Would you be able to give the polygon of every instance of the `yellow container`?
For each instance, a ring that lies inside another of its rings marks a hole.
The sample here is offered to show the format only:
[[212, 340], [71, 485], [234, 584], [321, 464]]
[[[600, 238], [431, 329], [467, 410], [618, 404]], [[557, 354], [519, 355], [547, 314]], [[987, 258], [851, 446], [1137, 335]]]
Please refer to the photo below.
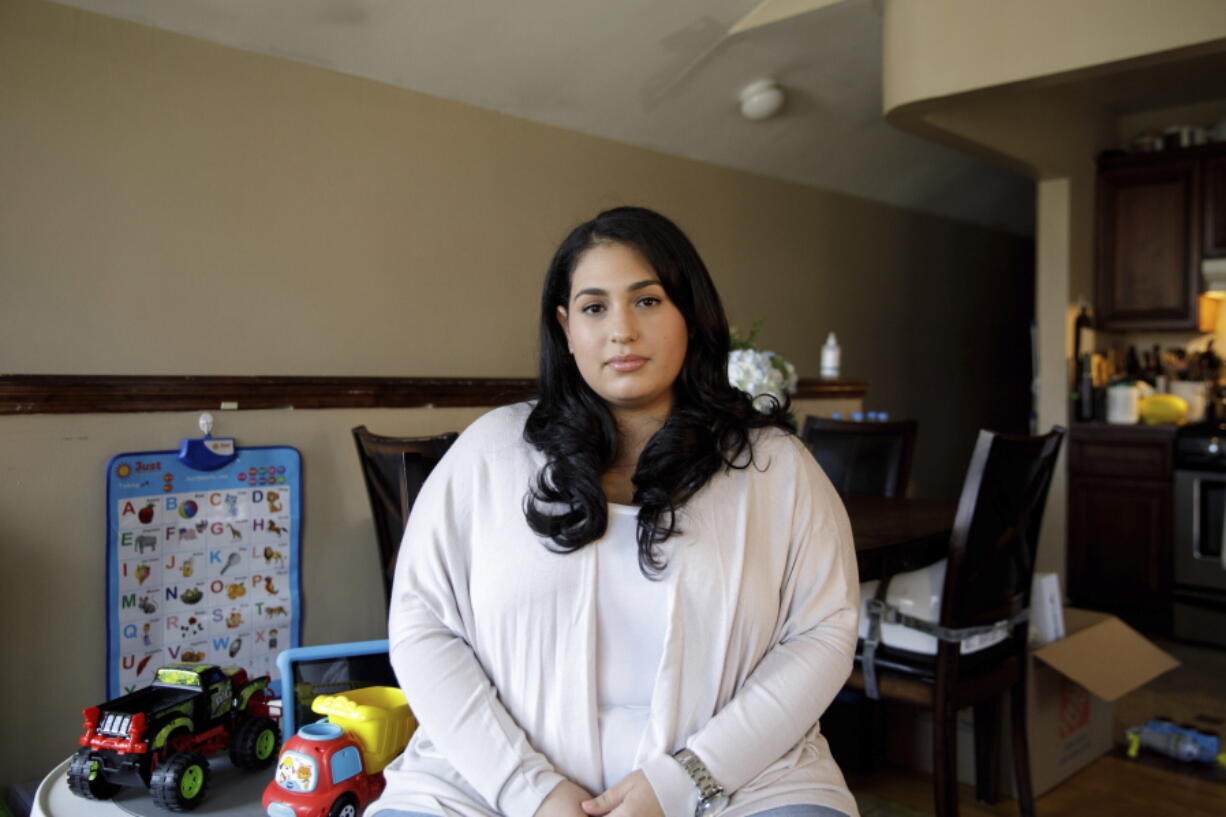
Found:
[[1188, 403], [1183, 398], [1169, 394], [1156, 394], [1140, 399], [1138, 406], [1140, 418], [1142, 423], [1151, 425], [1162, 424], [1183, 425], [1186, 421], [1188, 413]]
[[400, 688], [382, 686], [362, 688], [332, 695], [320, 695], [313, 700], [311, 708], [316, 713], [327, 716], [330, 722], [339, 726], [362, 746], [365, 771], [370, 775], [379, 772], [403, 750], [417, 724], [407, 704], [404, 694]]

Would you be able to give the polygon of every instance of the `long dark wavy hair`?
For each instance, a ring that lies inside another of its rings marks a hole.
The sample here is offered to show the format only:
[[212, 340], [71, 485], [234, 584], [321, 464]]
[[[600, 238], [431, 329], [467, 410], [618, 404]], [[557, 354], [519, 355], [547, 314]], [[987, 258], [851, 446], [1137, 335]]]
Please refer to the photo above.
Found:
[[683, 316], [690, 336], [683, 366], [675, 383], [672, 414], [643, 448], [633, 478], [635, 504], [639, 506], [637, 535], [639, 567], [646, 577], [658, 577], [665, 564], [655, 547], [677, 532], [677, 512], [721, 468], [745, 468], [754, 462], [750, 430], [768, 425], [788, 429], [786, 403], [767, 413], [755, 410], [749, 396], [729, 384], [727, 365], [730, 343], [728, 321], [706, 266], [685, 234], [668, 218], [642, 207], [620, 207], [606, 211], [572, 230], [555, 253], [544, 281], [540, 312], [539, 397], [526, 423], [525, 439], [548, 457], [523, 502], [529, 527], [549, 540], [547, 547], [568, 553], [600, 538], [607, 528], [608, 507], [601, 480], [614, 461], [619, 435], [608, 405], [584, 381], [568, 348], [567, 339], [557, 319], [557, 307], [568, 307], [573, 271], [585, 251], [602, 244], [620, 244], [636, 249], [655, 271], [667, 295]]

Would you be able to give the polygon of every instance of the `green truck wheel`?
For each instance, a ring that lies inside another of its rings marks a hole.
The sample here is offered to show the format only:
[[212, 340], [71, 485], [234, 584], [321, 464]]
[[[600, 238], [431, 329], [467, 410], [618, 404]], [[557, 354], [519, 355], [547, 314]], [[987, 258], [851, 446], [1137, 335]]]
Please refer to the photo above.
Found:
[[193, 810], [201, 803], [207, 790], [210, 778], [210, 770], [207, 760], [197, 752], [184, 751], [171, 755], [168, 760], [154, 771], [150, 783], [150, 791], [155, 804], [170, 811], [181, 812]]
[[239, 725], [231, 742], [230, 749], [230, 757], [233, 764], [240, 769], [255, 770], [269, 767], [275, 759], [280, 742], [279, 730], [275, 722], [269, 718], [255, 717], [246, 719]]

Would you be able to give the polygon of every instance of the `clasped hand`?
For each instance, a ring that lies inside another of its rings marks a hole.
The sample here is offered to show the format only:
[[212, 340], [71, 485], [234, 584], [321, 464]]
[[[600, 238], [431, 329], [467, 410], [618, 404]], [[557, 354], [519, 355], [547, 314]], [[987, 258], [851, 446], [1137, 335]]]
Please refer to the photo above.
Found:
[[636, 770], [596, 797], [591, 797], [586, 790], [569, 780], [559, 783], [542, 802], [533, 817], [622, 817], [663, 817], [663, 812], [655, 793], [646, 776], [641, 770]]

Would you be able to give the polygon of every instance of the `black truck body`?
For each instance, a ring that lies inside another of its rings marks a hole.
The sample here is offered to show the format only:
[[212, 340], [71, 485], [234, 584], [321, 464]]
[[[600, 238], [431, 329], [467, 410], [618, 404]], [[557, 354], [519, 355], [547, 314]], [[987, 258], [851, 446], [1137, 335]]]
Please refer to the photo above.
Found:
[[69, 768], [69, 788], [86, 799], [108, 799], [121, 786], [149, 786], [157, 803], [173, 810], [187, 810], [199, 803], [208, 780], [208, 766], [204, 756], [229, 747], [236, 766], [259, 769], [274, 760], [278, 740], [266, 675], [249, 680], [245, 669], [206, 664], [171, 664], [157, 670], [154, 684], [84, 710], [84, 732], [79, 741], [81, 747]]

